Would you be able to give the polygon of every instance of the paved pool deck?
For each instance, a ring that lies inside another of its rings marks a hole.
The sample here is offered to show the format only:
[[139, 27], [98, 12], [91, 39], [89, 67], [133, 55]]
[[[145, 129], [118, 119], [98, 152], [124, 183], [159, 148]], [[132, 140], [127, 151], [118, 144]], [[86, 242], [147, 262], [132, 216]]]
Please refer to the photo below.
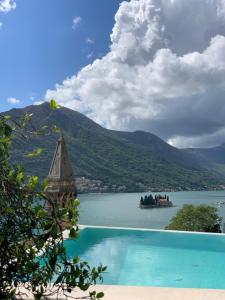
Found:
[[[90, 291], [103, 292], [105, 294], [102, 300], [225, 300], [225, 290], [219, 290], [197, 289], [170, 288], [152, 287], [130, 286], [108, 285], [98, 285], [91, 288]], [[56, 298], [56, 296], [48, 297], [49, 300], [60, 299], [58, 300], [81, 299], [90, 299], [85, 297], [89, 293], [76, 291], [71, 293], [67, 296], [63, 295], [59, 295], [59, 298]], [[29, 300], [34, 299], [30, 294], [28, 297], [23, 299]]]
[[[100, 292], [100, 291], [104, 292], [105, 296], [104, 296], [103, 300], [225, 300], [225, 290], [219, 290], [197, 289], [175, 288], [149, 287], [145, 287], [127, 286], [99, 285], [92, 289]], [[80, 297], [84, 294], [80, 293], [75, 293], [76, 297]]]
[[[225, 290], [194, 289], [180, 288], [149, 287], [108, 285], [98, 285], [91, 288], [90, 287], [90, 291], [103, 292], [105, 294], [102, 300], [225, 300]], [[80, 300], [89, 299], [89, 298], [84, 297], [88, 295], [88, 292], [75, 291], [77, 292], [68, 293], [68, 297], [67, 295], [59, 295], [58, 299], [56, 296], [48, 297], [49, 300], [53, 300], [57, 299], [61, 300], [80, 299]], [[21, 299], [28, 300], [34, 299], [31, 294], [27, 294], [27, 296]], [[23, 288], [19, 291], [27, 293]]]

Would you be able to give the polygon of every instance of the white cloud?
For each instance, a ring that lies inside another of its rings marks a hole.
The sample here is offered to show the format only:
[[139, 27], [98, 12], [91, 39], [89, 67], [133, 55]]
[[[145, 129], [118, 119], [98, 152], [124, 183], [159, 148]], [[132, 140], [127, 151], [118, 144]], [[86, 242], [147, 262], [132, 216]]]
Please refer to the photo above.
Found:
[[93, 57], [94, 53], [92, 52], [91, 52], [87, 54], [87, 59], [91, 59]]
[[2, 12], [7, 13], [16, 8], [16, 4], [14, 0], [0, 0], [0, 12]]
[[11, 104], [15, 104], [13, 105], [18, 104], [22, 102], [20, 100], [13, 97], [11, 97], [7, 99], [7, 102]]
[[87, 38], [86, 41], [87, 44], [93, 44], [91, 45], [95, 44], [95, 43], [94, 39], [90, 38]]
[[3, 24], [4, 23], [0, 22], [0, 30], [2, 28]]
[[63, 105], [87, 114], [96, 121], [112, 129], [133, 130], [140, 129], [152, 132], [168, 140], [173, 144], [178, 146], [211, 145], [225, 141], [225, 4], [224, 0], [132, 0], [128, 2], [122, 2], [115, 18], [115, 24], [112, 31], [110, 51], [103, 57], [82, 69], [78, 74], [64, 80], [62, 84], [57, 84], [55, 90], [47, 90], [46, 95], [46, 100], [54, 98]]
[[75, 16], [73, 20], [72, 28], [75, 30], [81, 22], [82, 20], [83, 19], [79, 16]]
[[39, 105], [43, 103], [45, 101], [36, 101], [32, 104], [37, 105]]

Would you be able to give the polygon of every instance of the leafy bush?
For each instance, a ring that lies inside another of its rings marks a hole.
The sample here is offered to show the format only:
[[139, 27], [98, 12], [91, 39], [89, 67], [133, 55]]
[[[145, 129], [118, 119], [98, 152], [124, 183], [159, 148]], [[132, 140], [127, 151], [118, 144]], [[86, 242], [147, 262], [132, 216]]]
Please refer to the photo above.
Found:
[[[41, 297], [53, 295], [57, 298], [59, 292], [70, 293], [74, 287], [85, 291], [98, 280], [102, 280], [102, 274], [106, 269], [106, 267], [91, 268], [87, 262], [80, 261], [79, 257], [75, 257], [71, 260], [68, 256], [64, 244], [63, 231], [62, 222], [67, 222], [71, 237], [77, 237], [78, 233], [77, 221], [78, 219], [78, 205], [79, 203], [77, 199], [69, 199], [69, 206], [65, 208], [55, 205], [53, 214], [47, 213], [42, 202], [46, 201], [45, 194], [39, 191], [40, 185], [39, 180], [37, 176], [32, 176], [26, 177], [23, 167], [21, 165], [11, 166], [9, 159], [9, 151], [13, 136], [14, 135], [27, 138], [31, 131], [28, 125], [31, 119], [32, 115], [25, 115], [20, 120], [15, 122], [9, 116], [0, 116], [0, 299], [14, 299], [19, 296], [23, 296], [21, 293], [21, 287], [34, 295], [35, 299], [41, 299]], [[99, 299], [103, 297], [103, 293], [90, 292], [88, 297], [92, 299]], [[30, 152], [30, 157], [35, 157], [43, 152], [39, 148]], [[53, 102], [50, 103], [53, 110], [59, 107]], [[37, 134], [38, 130], [34, 130], [32, 134]], [[45, 181], [42, 185], [46, 185]]]
[[219, 232], [220, 228], [219, 224], [221, 221], [217, 213], [217, 208], [207, 205], [200, 205], [196, 206], [189, 204], [182, 207], [172, 219], [170, 223], [166, 228], [166, 229], [173, 230], [190, 231], [205, 232]]

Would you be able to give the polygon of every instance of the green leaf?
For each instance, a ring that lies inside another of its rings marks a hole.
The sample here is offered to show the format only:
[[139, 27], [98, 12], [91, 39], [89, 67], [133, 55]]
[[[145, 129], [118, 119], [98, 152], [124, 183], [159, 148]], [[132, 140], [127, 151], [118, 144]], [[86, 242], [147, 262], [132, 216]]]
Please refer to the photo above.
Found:
[[3, 137], [0, 138], [0, 143], [10, 143], [10, 138], [8, 137], [1, 138]]
[[34, 189], [37, 187], [39, 179], [38, 176], [30, 176], [29, 179], [28, 184], [29, 188]]
[[96, 293], [96, 291], [91, 291], [93, 292], [89, 292], [89, 296], [92, 298], [95, 297]]
[[6, 137], [7, 137], [11, 136], [12, 130], [12, 129], [9, 125], [5, 124], [4, 129], [4, 133]]
[[39, 208], [37, 212], [36, 213], [37, 217], [42, 218], [47, 216], [48, 214], [46, 210], [42, 208], [40, 210]]
[[76, 264], [80, 262], [80, 257], [77, 257], [73, 258], [73, 264]]
[[6, 213], [10, 214], [14, 213], [14, 210], [11, 208], [9, 206], [6, 210]]
[[49, 126], [45, 125], [41, 127], [41, 130], [45, 130], [49, 128], [47, 127]]
[[102, 292], [100, 292], [96, 294], [96, 298], [99, 299], [104, 297], [104, 293]]
[[75, 238], [77, 235], [77, 231], [73, 228], [70, 229], [69, 237], [71, 238]]
[[51, 233], [54, 238], [57, 234], [58, 236], [59, 230], [59, 228], [57, 224], [53, 224], [52, 228], [51, 229]]
[[57, 104], [55, 100], [53, 99], [51, 99], [50, 102], [50, 108], [53, 110], [61, 108], [61, 105]]
[[61, 129], [55, 125], [53, 125], [52, 128], [52, 132], [56, 133], [60, 133], [61, 131]]
[[43, 148], [38, 148], [36, 149], [35, 149], [31, 152], [26, 154], [27, 157], [35, 157], [39, 155], [44, 151]]
[[43, 190], [47, 188], [48, 184], [48, 180], [45, 178], [44, 180], [43, 178], [42, 185]]
[[82, 284], [81, 286], [80, 284], [80, 288], [82, 291], [86, 291], [89, 287], [89, 284]]
[[17, 174], [16, 179], [18, 183], [19, 181], [19, 183], [23, 181], [24, 179], [24, 174], [25, 173], [21, 172]]
[[56, 109], [56, 101], [53, 99], [51, 99], [50, 102], [50, 107], [52, 110]]

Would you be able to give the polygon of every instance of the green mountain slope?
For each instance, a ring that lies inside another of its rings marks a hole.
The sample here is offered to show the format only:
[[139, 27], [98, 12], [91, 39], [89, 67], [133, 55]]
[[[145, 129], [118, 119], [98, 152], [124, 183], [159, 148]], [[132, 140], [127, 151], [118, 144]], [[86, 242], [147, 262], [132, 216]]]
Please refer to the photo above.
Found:
[[210, 148], [194, 148], [184, 149], [184, 152], [188, 154], [192, 154], [194, 156], [199, 160], [200, 164], [200, 165], [204, 165], [207, 169], [212, 170], [223, 176], [225, 176], [225, 144], [222, 144], [222, 145]]
[[185, 167], [193, 169], [198, 169], [202, 167], [202, 164], [198, 160], [195, 155], [192, 155], [192, 153], [187, 153], [176, 148], [168, 144], [164, 141], [158, 137], [150, 133], [142, 131], [130, 132], [121, 132], [115, 131], [114, 133], [121, 138], [127, 141], [130, 145], [138, 147], [148, 151], [153, 155], [158, 155], [158, 157], [162, 158], [172, 163]]
[[[23, 109], [14, 109], [8, 112], [15, 120], [25, 113], [33, 113], [32, 126], [37, 127], [45, 125], [56, 125], [62, 129], [68, 145], [70, 156], [76, 175], [80, 177], [83, 176], [90, 179], [100, 180], [111, 189], [113, 185], [119, 186], [123, 185], [127, 191], [145, 190], [153, 188], [158, 189], [172, 188], [177, 189], [198, 189], [206, 186], [222, 184], [225, 180], [215, 173], [207, 171], [198, 164], [198, 160], [193, 155], [174, 148], [169, 145], [156, 136], [146, 132], [138, 131], [133, 133], [127, 132], [112, 131], [103, 128], [83, 115], [70, 109], [64, 108], [54, 111], [50, 111], [48, 103], [37, 106], [30, 106]], [[26, 170], [30, 173], [34, 173], [45, 178], [48, 172], [58, 136], [55, 134], [51, 134], [44, 137], [37, 136], [30, 141], [25, 142], [20, 139], [16, 139], [12, 148], [11, 157], [13, 162], [21, 162], [26, 166]], [[44, 147], [44, 152], [37, 158], [28, 158], [24, 155], [35, 147]]]
[[222, 145], [210, 148], [195, 148], [183, 149], [187, 152], [185, 153], [191, 153], [195, 155], [195, 156], [198, 155], [207, 160], [210, 162], [220, 164], [225, 164], [225, 144], [222, 144]]

